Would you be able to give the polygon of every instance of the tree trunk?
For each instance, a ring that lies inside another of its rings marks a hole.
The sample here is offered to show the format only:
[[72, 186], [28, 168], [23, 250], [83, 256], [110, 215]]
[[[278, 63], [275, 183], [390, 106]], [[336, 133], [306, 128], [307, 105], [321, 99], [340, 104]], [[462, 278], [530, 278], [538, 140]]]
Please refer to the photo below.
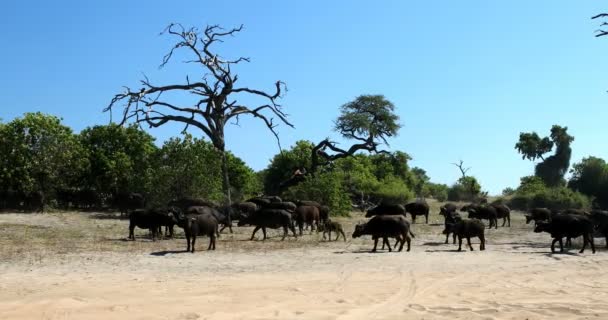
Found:
[[223, 144], [219, 150], [221, 154], [222, 168], [223, 187], [223, 191], [225, 196], [225, 200], [227, 205], [231, 205], [231, 194], [229, 176], [227, 159], [224, 145]]

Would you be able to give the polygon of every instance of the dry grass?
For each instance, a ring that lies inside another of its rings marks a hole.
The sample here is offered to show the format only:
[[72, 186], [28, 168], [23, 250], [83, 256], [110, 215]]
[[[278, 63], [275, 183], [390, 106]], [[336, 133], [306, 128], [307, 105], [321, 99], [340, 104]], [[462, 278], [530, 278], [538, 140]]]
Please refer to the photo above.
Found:
[[[58, 212], [43, 214], [16, 214], [10, 213], [0, 214], [0, 259], [7, 261], [23, 260], [34, 263], [40, 263], [50, 256], [54, 259], [66, 254], [87, 254], [99, 252], [132, 253], [146, 253], [159, 254], [182, 251], [186, 248], [183, 231], [176, 227], [176, 235], [174, 239], [166, 239], [154, 242], [149, 239], [147, 230], [135, 229], [136, 241], [128, 241], [128, 220], [119, 218], [119, 216], [105, 213]], [[284, 241], [280, 241], [282, 229], [269, 230], [269, 240], [265, 241], [257, 240], [249, 241], [253, 227], [233, 227], [234, 233], [230, 234], [226, 228], [218, 242], [217, 251], [246, 252], [251, 250], [268, 251], [299, 248], [308, 249], [316, 247], [340, 250], [347, 250], [358, 247], [368, 248], [371, 244], [370, 238], [354, 239], [350, 237], [355, 224], [365, 220], [363, 213], [353, 212], [349, 218], [333, 218], [343, 224], [347, 237], [346, 243], [342, 240], [335, 242], [323, 241], [321, 234], [304, 230], [304, 236], [294, 239], [291, 235]], [[431, 213], [428, 224], [424, 224], [424, 218], [419, 217], [412, 229], [416, 236], [414, 246], [428, 244], [433, 245], [442, 243], [443, 218], [438, 214], [441, 203], [430, 201]], [[523, 216], [515, 211], [512, 215], [512, 227], [489, 231], [489, 243], [506, 241], [516, 234], [529, 233], [531, 228], [523, 223]], [[208, 244], [208, 238], [198, 238], [196, 247], [199, 252], [205, 250]], [[259, 231], [255, 238], [261, 239], [263, 232]]]

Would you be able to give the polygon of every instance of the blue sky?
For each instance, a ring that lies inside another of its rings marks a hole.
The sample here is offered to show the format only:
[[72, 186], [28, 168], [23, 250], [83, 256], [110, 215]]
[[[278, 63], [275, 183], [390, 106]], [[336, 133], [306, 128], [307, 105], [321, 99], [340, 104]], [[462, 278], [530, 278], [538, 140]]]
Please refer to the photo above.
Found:
[[[244, 31], [218, 48], [222, 55], [251, 57], [251, 63], [237, 69], [243, 85], [271, 90], [275, 80], [285, 80], [289, 89], [282, 102], [296, 129], [280, 127], [283, 147], [289, 146], [299, 139], [318, 141], [328, 136], [338, 138], [331, 130], [339, 106], [362, 94], [383, 94], [395, 104], [403, 126], [398, 137], [391, 140], [389, 150], [403, 150], [414, 158], [411, 164], [425, 169], [433, 181], [451, 184], [461, 175], [451, 163], [462, 159], [486, 190], [497, 194], [507, 186], [517, 186], [520, 177], [533, 173], [533, 162], [522, 160], [513, 147], [521, 131], [534, 131], [547, 136], [552, 124], [566, 125], [575, 137], [572, 163], [590, 155], [607, 158], [608, 80], [608, 39], [597, 39], [592, 35], [600, 23], [589, 18], [596, 13], [608, 11], [608, 5], [588, 1], [374, 1], [173, 1], [20, 1], [5, 1], [0, 4], [0, 36], [3, 42], [0, 58], [1, 118], [6, 122], [26, 112], [41, 111], [62, 117], [65, 124], [78, 131], [88, 126], [107, 123], [110, 115], [100, 112], [123, 85], [139, 88], [139, 81], [144, 73], [156, 84], [184, 81], [186, 73], [193, 79], [200, 75], [196, 67], [181, 65], [178, 60], [163, 69], [158, 68], [163, 55], [171, 48], [171, 39], [158, 35], [169, 22], [178, 22], [188, 26], [219, 24], [227, 27], [245, 24]], [[227, 147], [256, 170], [263, 169], [278, 151], [274, 138], [258, 121], [242, 120], [239, 127], [229, 127], [227, 134]], [[181, 131], [181, 125], [149, 130], [159, 143]]]

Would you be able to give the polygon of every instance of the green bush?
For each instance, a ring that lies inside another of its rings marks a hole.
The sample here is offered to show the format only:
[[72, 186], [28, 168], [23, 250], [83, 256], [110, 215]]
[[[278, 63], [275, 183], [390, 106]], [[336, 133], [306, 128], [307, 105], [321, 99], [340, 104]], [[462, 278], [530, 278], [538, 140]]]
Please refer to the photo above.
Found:
[[330, 207], [330, 215], [335, 216], [347, 216], [351, 209], [351, 202], [348, 194], [342, 182], [344, 177], [342, 173], [334, 171], [321, 173], [314, 176], [307, 176], [303, 182], [286, 190], [282, 195], [286, 199], [295, 199], [316, 201], [324, 204]]
[[414, 194], [407, 186], [404, 181], [392, 176], [389, 176], [382, 180], [378, 187], [375, 191], [371, 193], [372, 197], [376, 199], [381, 199], [383, 204], [402, 204], [407, 203], [410, 199], [414, 198]]
[[565, 187], [556, 187], [550, 188], [545, 185], [539, 177], [522, 177], [520, 186], [511, 200], [508, 205], [513, 209], [520, 210], [527, 210], [531, 208], [542, 207], [551, 209], [586, 208], [590, 208], [591, 202], [589, 198], [581, 193], [577, 192]]

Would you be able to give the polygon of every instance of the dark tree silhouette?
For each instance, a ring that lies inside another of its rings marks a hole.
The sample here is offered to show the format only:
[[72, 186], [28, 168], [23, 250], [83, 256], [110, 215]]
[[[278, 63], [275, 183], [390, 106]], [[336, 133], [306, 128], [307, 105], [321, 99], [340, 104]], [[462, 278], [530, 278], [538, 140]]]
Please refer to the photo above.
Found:
[[365, 151], [373, 153], [389, 153], [382, 150], [378, 150], [378, 146], [383, 143], [388, 145], [387, 138], [391, 137], [396, 135], [400, 127], [398, 122], [399, 118], [394, 112], [394, 105], [382, 95], [363, 95], [358, 97], [353, 101], [341, 106], [341, 114], [335, 122], [334, 130], [341, 134], [346, 139], [359, 141], [345, 149], [338, 147], [336, 143], [327, 138], [318, 143], [312, 150], [312, 164], [310, 172], [315, 173], [319, 167], [327, 165], [338, 159], [348, 157], [353, 155], [359, 151]]
[[[110, 111], [120, 103], [122, 108], [121, 124], [130, 121], [147, 124], [151, 127], [158, 127], [170, 122], [179, 122], [185, 124], [184, 131], [190, 126], [200, 129], [220, 152], [222, 158], [223, 188], [227, 202], [231, 202], [225, 144], [224, 127], [232, 119], [238, 124], [239, 116], [251, 116], [261, 119], [275, 136], [280, 147], [280, 142], [273, 116], [286, 125], [293, 127], [277, 102], [286, 86], [279, 80], [274, 85], [275, 90], [271, 93], [260, 90], [237, 86], [238, 75], [233, 73], [232, 67], [242, 62], [250, 62], [249, 58], [242, 57], [232, 60], [221, 57], [212, 50], [212, 45], [223, 42], [225, 37], [232, 36], [241, 31], [243, 26], [226, 30], [217, 25], [208, 26], [201, 32], [195, 28], [185, 29], [181, 24], [171, 24], [162, 32], [176, 39], [174, 47], [164, 56], [161, 67], [165, 66], [172, 58], [176, 51], [183, 50], [193, 58], [185, 63], [199, 64], [203, 71], [203, 76], [197, 81], [192, 83], [187, 76], [185, 83], [160, 86], [153, 84], [145, 76], [141, 83], [144, 87], [133, 92], [130, 87], [125, 87], [125, 92], [115, 95], [104, 112]], [[193, 95], [196, 101], [193, 105], [182, 106], [161, 98], [168, 96], [174, 97], [175, 93]], [[241, 104], [236, 100], [237, 94], [241, 98], [244, 94], [255, 97], [264, 101], [254, 107]]]
[[[522, 159], [528, 159], [533, 161], [538, 158], [544, 160], [537, 164], [535, 170], [535, 175], [542, 179], [546, 185], [552, 187], [564, 184], [564, 176], [569, 168], [571, 155], [572, 151], [570, 145], [575, 139], [567, 133], [567, 127], [563, 127], [553, 124], [550, 137], [540, 138], [535, 132], [529, 133], [520, 133], [520, 137], [514, 148], [522, 155]], [[555, 154], [545, 158], [543, 154], [551, 151], [555, 145]]]
[[[603, 29], [600, 29], [596, 30], [596, 37], [600, 37], [608, 35], [608, 31], [607, 31]], [[608, 18], [608, 14], [606, 13], [602, 13], [592, 17], [591, 19], [596, 19], [601, 18], [606, 19]], [[608, 22], [606, 22], [605, 21], [600, 25], [601, 27], [608, 26]]]

